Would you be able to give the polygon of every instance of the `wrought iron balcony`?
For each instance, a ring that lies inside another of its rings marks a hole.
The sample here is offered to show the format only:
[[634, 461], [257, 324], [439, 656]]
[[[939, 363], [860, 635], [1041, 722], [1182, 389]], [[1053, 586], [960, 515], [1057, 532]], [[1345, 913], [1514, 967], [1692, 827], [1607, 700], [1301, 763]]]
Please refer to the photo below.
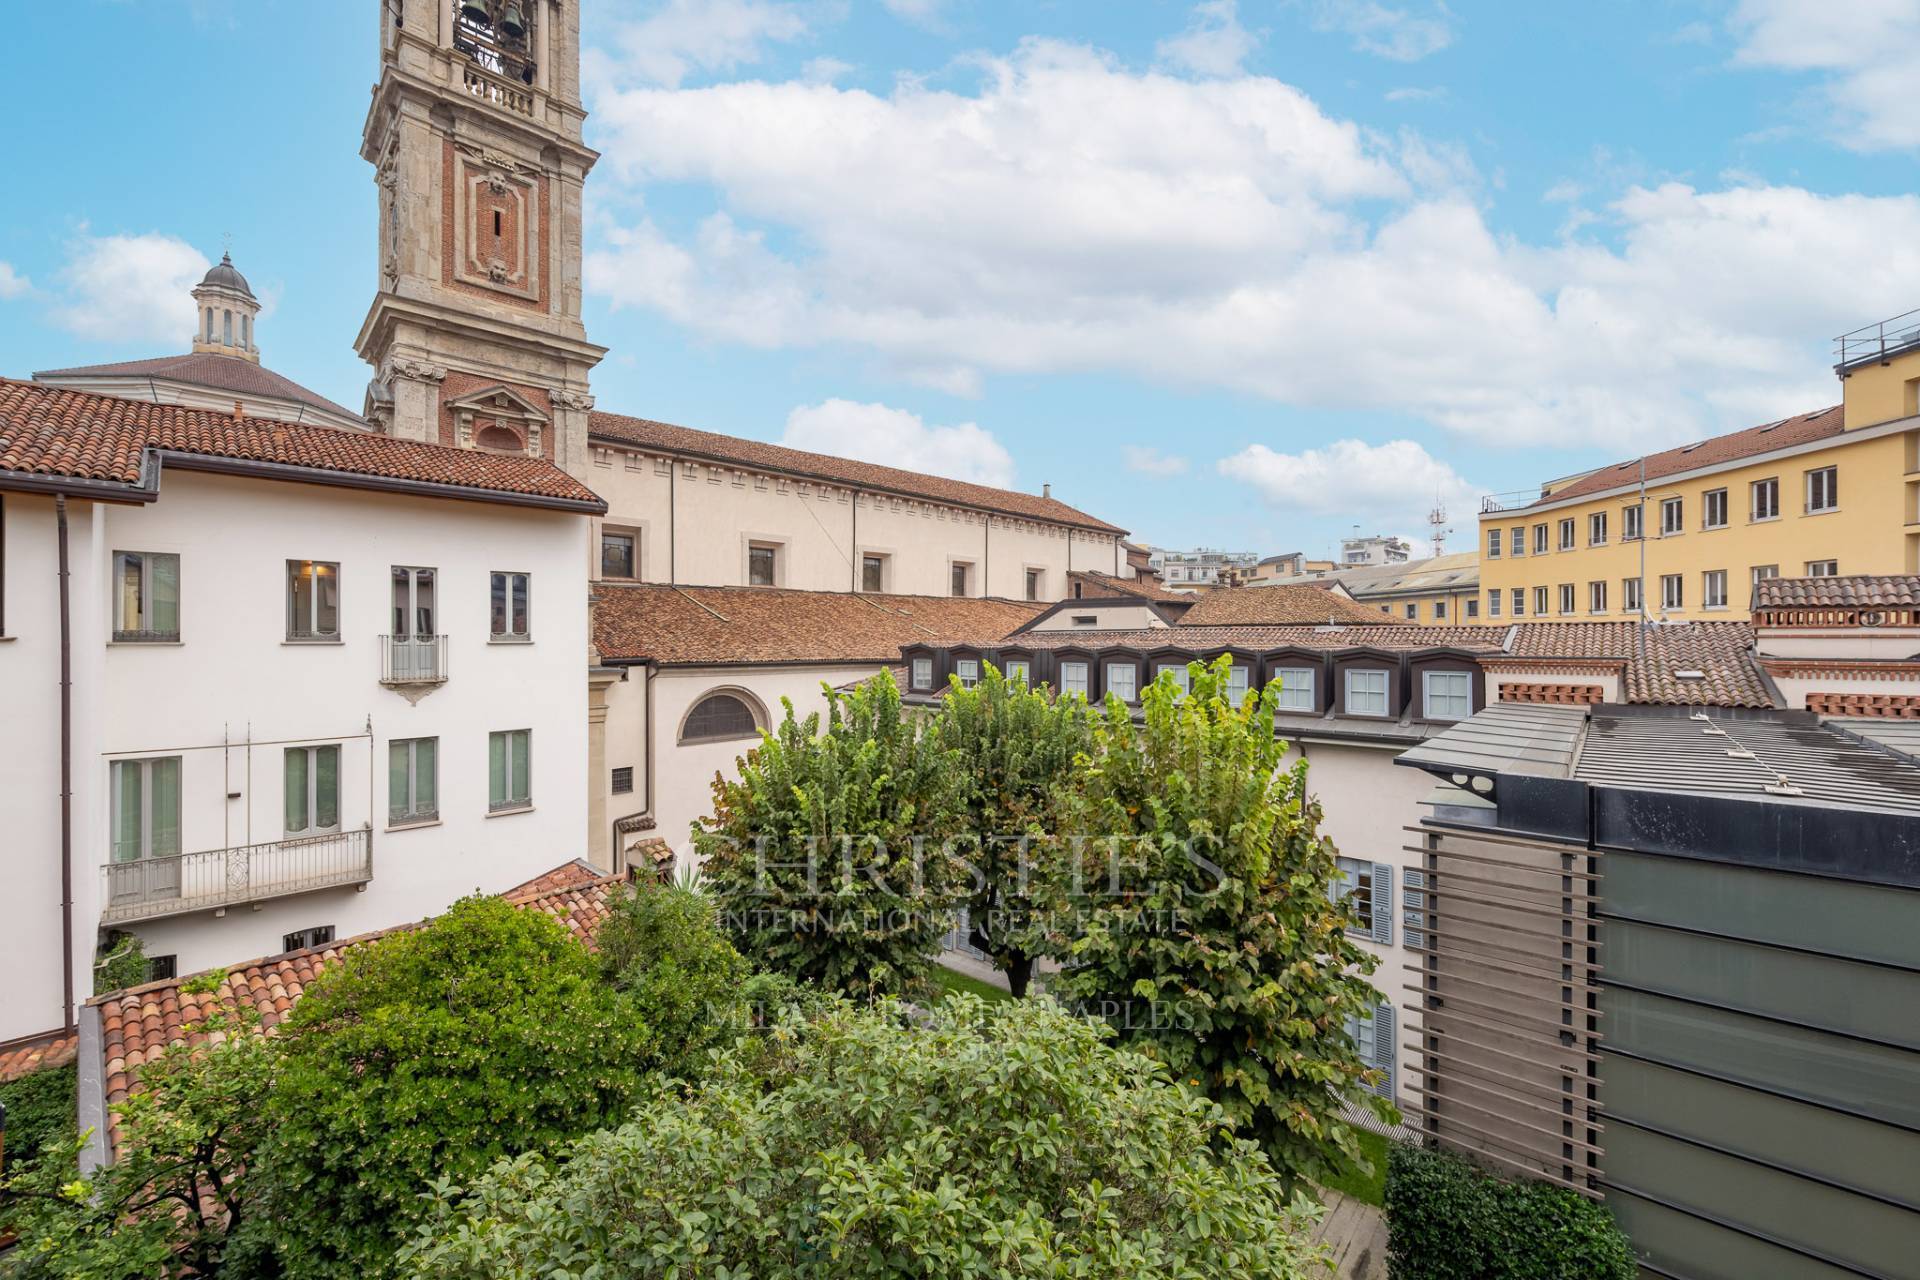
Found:
[[171, 856], [105, 864], [102, 924], [131, 922], [250, 903], [327, 888], [364, 884], [372, 879], [372, 832], [362, 829]]
[[382, 660], [381, 683], [392, 685], [435, 684], [447, 680], [447, 637], [443, 635], [416, 637], [385, 635], [380, 637]]

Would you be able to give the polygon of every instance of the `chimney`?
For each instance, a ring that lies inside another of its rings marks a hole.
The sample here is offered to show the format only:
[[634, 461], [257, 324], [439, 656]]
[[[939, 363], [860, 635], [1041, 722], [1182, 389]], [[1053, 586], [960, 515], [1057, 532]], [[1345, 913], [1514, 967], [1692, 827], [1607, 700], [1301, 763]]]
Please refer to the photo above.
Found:
[[1043, 498], [1051, 498], [1051, 487], [1050, 483], [1043, 483], [1043, 490], [1042, 494]]
[[245, 415], [243, 402], [237, 399], [234, 403], [233, 416], [235, 420], [239, 420], [244, 419]]

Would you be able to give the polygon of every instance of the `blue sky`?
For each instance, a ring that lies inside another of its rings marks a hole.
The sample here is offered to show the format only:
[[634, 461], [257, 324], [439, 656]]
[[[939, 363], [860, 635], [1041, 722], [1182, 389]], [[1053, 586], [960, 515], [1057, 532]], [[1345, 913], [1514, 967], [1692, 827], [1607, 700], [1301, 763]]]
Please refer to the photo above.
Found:
[[[1920, 305], [1919, 118], [1920, 0], [1655, 0], [1526, 5], [1415, 0], [1244, 0], [998, 3], [979, 0], [585, 0], [590, 142], [605, 153], [589, 184], [587, 326], [613, 352], [594, 377], [599, 404], [625, 412], [1055, 493], [1158, 543], [1322, 552], [1353, 526], [1415, 536], [1438, 496], [1466, 546], [1474, 497], [1836, 401], [1828, 345], [1837, 332]], [[191, 317], [183, 293], [231, 235], [235, 258], [271, 305], [259, 338], [271, 366], [356, 408], [368, 373], [350, 348], [376, 283], [373, 183], [356, 145], [375, 65], [376, 0], [301, 6], [281, 0], [81, 0], [13, 12], [17, 125], [8, 141], [15, 198], [0, 206], [0, 374], [184, 350]]]

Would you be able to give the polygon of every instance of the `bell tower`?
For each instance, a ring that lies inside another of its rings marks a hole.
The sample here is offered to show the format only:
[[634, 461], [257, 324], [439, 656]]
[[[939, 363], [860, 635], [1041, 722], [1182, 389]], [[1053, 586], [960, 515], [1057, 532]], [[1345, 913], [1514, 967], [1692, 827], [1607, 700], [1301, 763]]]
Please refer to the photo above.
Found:
[[381, 73], [364, 126], [361, 154], [375, 168], [379, 205], [379, 280], [355, 349], [374, 368], [366, 399], [367, 418], [389, 434], [465, 447], [545, 456], [577, 476], [586, 475], [590, 372], [606, 351], [587, 340], [582, 320], [582, 197], [585, 178], [599, 156], [582, 142], [579, 0], [379, 0]]

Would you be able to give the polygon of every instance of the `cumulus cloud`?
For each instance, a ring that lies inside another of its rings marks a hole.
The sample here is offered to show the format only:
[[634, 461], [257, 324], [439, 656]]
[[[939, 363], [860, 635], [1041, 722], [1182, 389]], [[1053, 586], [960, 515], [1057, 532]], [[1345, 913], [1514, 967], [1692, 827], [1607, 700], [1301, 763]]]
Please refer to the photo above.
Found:
[[1156, 46], [1156, 56], [1162, 62], [1205, 76], [1225, 77], [1240, 74], [1244, 60], [1258, 47], [1259, 40], [1239, 23], [1236, 0], [1203, 0], [1194, 8], [1192, 22], [1181, 34], [1162, 41]]
[[1399, 439], [1376, 445], [1350, 438], [1288, 455], [1258, 442], [1215, 464], [1220, 475], [1252, 486], [1268, 504], [1280, 510], [1321, 516], [1338, 515], [1379, 527], [1424, 524], [1426, 514], [1438, 503], [1459, 521], [1475, 510], [1479, 490], [1416, 441]]
[[1183, 456], [1167, 454], [1154, 447], [1130, 445], [1122, 447], [1123, 462], [1128, 470], [1145, 475], [1167, 477], [1183, 474], [1189, 469], [1189, 460]]
[[17, 273], [13, 266], [8, 262], [0, 261], [0, 301], [23, 296], [31, 290], [32, 286], [29, 279]]
[[1920, 114], [1914, 111], [1915, 86], [1920, 84], [1920, 0], [1857, 0], [1841, 9], [1813, 0], [1739, 0], [1729, 20], [1739, 43], [1735, 61], [1749, 66], [1823, 74], [1825, 92], [1833, 109], [1836, 136], [1846, 145], [1863, 150], [1920, 147]]
[[[962, 91], [903, 81], [886, 94], [801, 82], [613, 90], [596, 103], [611, 228], [588, 257], [589, 286], [616, 306], [645, 307], [714, 339], [776, 349], [831, 345], [859, 350], [904, 379], [972, 394], [993, 373], [1121, 372], [1171, 384], [1232, 389], [1303, 407], [1407, 413], [1487, 441], [1626, 449], [1690, 439], [1829, 403], [1837, 394], [1824, 370], [1828, 336], [1907, 306], [1920, 287], [1920, 196], [1822, 196], [1789, 185], [1639, 186], [1568, 221], [1567, 237], [1533, 244], [1490, 228], [1465, 153], [1409, 134], [1388, 140], [1328, 114], [1298, 89], [1264, 76], [1194, 79], [1129, 68], [1089, 47], [1034, 40], [982, 63], [979, 85]], [[672, 232], [640, 216], [620, 217], [654, 181], [707, 185], [715, 207], [694, 229]]]
[[943, 18], [947, 0], [883, 0], [884, 7], [896, 16], [913, 24], [931, 28], [937, 27]]
[[1009, 453], [990, 432], [971, 422], [948, 426], [928, 426], [918, 414], [878, 403], [860, 403], [836, 398], [811, 406], [800, 406], [791, 411], [780, 443], [789, 447], [840, 456], [1002, 488], [1012, 488], [1016, 469]]
[[809, 8], [782, 0], [670, 0], [641, 20], [622, 23], [616, 30], [610, 49], [595, 50], [595, 71], [676, 87], [689, 76], [701, 72], [726, 72], [760, 61], [774, 44], [802, 39], [811, 29]]
[[1347, 34], [1356, 50], [1396, 61], [1415, 62], [1447, 47], [1452, 42], [1452, 27], [1444, 4], [1435, 4], [1427, 12], [1417, 13], [1368, 0], [1316, 0], [1313, 19], [1317, 29]]
[[192, 246], [177, 237], [155, 232], [137, 235], [80, 236], [69, 248], [69, 259], [59, 275], [62, 291], [50, 314], [55, 323], [80, 337], [104, 341], [183, 342], [195, 329], [195, 315], [190, 293], [212, 264]]

